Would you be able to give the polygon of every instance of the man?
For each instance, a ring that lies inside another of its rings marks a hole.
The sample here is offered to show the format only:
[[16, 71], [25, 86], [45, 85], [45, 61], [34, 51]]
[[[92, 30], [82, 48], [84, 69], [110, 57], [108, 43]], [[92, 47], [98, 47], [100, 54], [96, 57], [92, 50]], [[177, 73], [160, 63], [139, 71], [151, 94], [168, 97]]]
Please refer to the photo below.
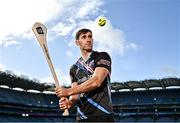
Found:
[[79, 46], [82, 55], [75, 64], [71, 67], [70, 71], [70, 75], [72, 83], [72, 84], [71, 88], [64, 88], [60, 86], [56, 87], [55, 90], [57, 96], [60, 97], [66, 97], [70, 96], [69, 99], [65, 98], [61, 98], [60, 101], [60, 105], [59, 103], [61, 109], [68, 109], [75, 105], [77, 106], [77, 121], [84, 122], [92, 122], [92, 121], [96, 122], [100, 121], [101, 122], [114, 122], [113, 113], [111, 98], [110, 83], [111, 63], [111, 59], [109, 55], [105, 52], [99, 52], [93, 51], [93, 40], [92, 31], [88, 29], [80, 29], [76, 34], [76, 45]]

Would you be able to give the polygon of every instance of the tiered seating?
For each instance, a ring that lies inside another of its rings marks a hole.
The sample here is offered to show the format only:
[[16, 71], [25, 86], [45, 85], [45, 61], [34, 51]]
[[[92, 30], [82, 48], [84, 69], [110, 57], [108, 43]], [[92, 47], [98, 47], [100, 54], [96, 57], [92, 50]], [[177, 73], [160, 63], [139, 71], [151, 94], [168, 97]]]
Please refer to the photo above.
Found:
[[[173, 122], [176, 121], [180, 121], [180, 89], [162, 89], [158, 90], [144, 90], [138, 91], [116, 92], [112, 93], [112, 98], [116, 120], [116, 121], [129, 122], [145, 122], [147, 121], [152, 122], [156, 121], [158, 122], [165, 121], [169, 121]], [[59, 109], [58, 104], [58, 99], [55, 94], [33, 93], [29, 92], [21, 91], [5, 88], [0, 88], [0, 121], [10, 121], [24, 122], [29, 121], [44, 122], [48, 121], [49, 122], [67, 122], [75, 121], [75, 109], [70, 110], [71, 115], [67, 117], [62, 116], [63, 111]]]
[[[0, 117], [0, 121], [18, 121], [16, 122], [23, 121], [50, 121], [61, 121], [66, 119], [60, 119], [60, 115], [61, 117], [63, 111], [59, 109], [58, 103], [58, 99], [56, 95], [52, 94], [34, 93], [22, 91], [20, 91], [4, 88], [0, 88], [0, 115], [3, 115], [3, 117]], [[72, 118], [71, 118], [71, 119], [75, 120]]]
[[114, 111], [116, 115], [116, 118], [119, 119], [118, 121], [128, 122], [147, 121], [151, 122], [158, 121], [158, 122], [163, 121], [168, 121], [172, 122], [175, 121], [179, 121], [180, 113], [180, 89], [162, 89], [158, 90], [148, 90], [120, 92], [118, 92], [112, 93], [112, 99], [114, 107]]
[[134, 91], [120, 92], [116, 92], [112, 93], [112, 97], [113, 104], [126, 105], [142, 105], [159, 104], [179, 104], [180, 102], [180, 98], [176, 98], [179, 97], [180, 97], [180, 93], [179, 89], [163, 89], [159, 90], [155, 90], [139, 91]]
[[0, 91], [0, 102], [8, 103], [12, 103], [22, 105], [36, 106], [45, 107], [57, 107], [58, 105], [58, 99], [55, 95], [51, 94], [35, 93], [26, 92], [22, 91], [18, 91], [10, 89], [1, 88]]

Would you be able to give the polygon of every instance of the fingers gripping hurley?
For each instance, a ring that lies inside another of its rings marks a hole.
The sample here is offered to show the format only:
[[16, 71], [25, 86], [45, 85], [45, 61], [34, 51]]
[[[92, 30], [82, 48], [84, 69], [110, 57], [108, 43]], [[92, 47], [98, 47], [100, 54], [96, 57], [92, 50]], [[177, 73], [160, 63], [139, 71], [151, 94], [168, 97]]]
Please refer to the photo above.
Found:
[[[48, 50], [46, 38], [47, 32], [47, 28], [41, 23], [38, 22], [34, 24], [32, 28], [33, 31], [42, 49], [47, 61], [49, 66], [55, 82], [56, 87], [57, 86], [59, 86], [59, 82], [54, 69], [50, 56]], [[63, 114], [65, 116], [69, 115], [69, 113], [67, 109], [66, 109]]]

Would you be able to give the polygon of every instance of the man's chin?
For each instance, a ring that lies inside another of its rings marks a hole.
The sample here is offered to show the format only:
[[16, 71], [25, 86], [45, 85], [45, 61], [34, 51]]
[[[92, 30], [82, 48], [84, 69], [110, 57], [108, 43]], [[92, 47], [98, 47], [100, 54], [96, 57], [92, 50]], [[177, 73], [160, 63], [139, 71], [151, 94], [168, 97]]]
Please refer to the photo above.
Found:
[[92, 52], [92, 49], [86, 49], [87, 52]]
[[91, 49], [83, 49], [83, 51], [90, 52], [94, 51]]

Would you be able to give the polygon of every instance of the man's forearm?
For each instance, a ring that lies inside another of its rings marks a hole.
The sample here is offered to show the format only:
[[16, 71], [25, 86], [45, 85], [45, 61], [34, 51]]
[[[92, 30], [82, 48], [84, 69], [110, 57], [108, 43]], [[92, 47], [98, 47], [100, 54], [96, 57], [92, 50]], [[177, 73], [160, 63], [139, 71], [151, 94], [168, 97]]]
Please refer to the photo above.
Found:
[[78, 84], [73, 86], [70, 88], [66, 90], [64, 90], [65, 94], [63, 95], [63, 91], [61, 90], [60, 94], [61, 96], [69, 96], [79, 94], [86, 92], [88, 92], [97, 88], [100, 87], [106, 77], [109, 72], [106, 68], [101, 67], [97, 67], [94, 72], [92, 77], [88, 80], [84, 82], [83, 83], [78, 85]]
[[99, 82], [100, 84], [98, 77], [95, 76], [91, 78], [85, 82], [79, 85], [77, 85], [74, 87], [69, 88], [70, 95], [78, 94], [90, 91], [95, 89], [100, 86]]

